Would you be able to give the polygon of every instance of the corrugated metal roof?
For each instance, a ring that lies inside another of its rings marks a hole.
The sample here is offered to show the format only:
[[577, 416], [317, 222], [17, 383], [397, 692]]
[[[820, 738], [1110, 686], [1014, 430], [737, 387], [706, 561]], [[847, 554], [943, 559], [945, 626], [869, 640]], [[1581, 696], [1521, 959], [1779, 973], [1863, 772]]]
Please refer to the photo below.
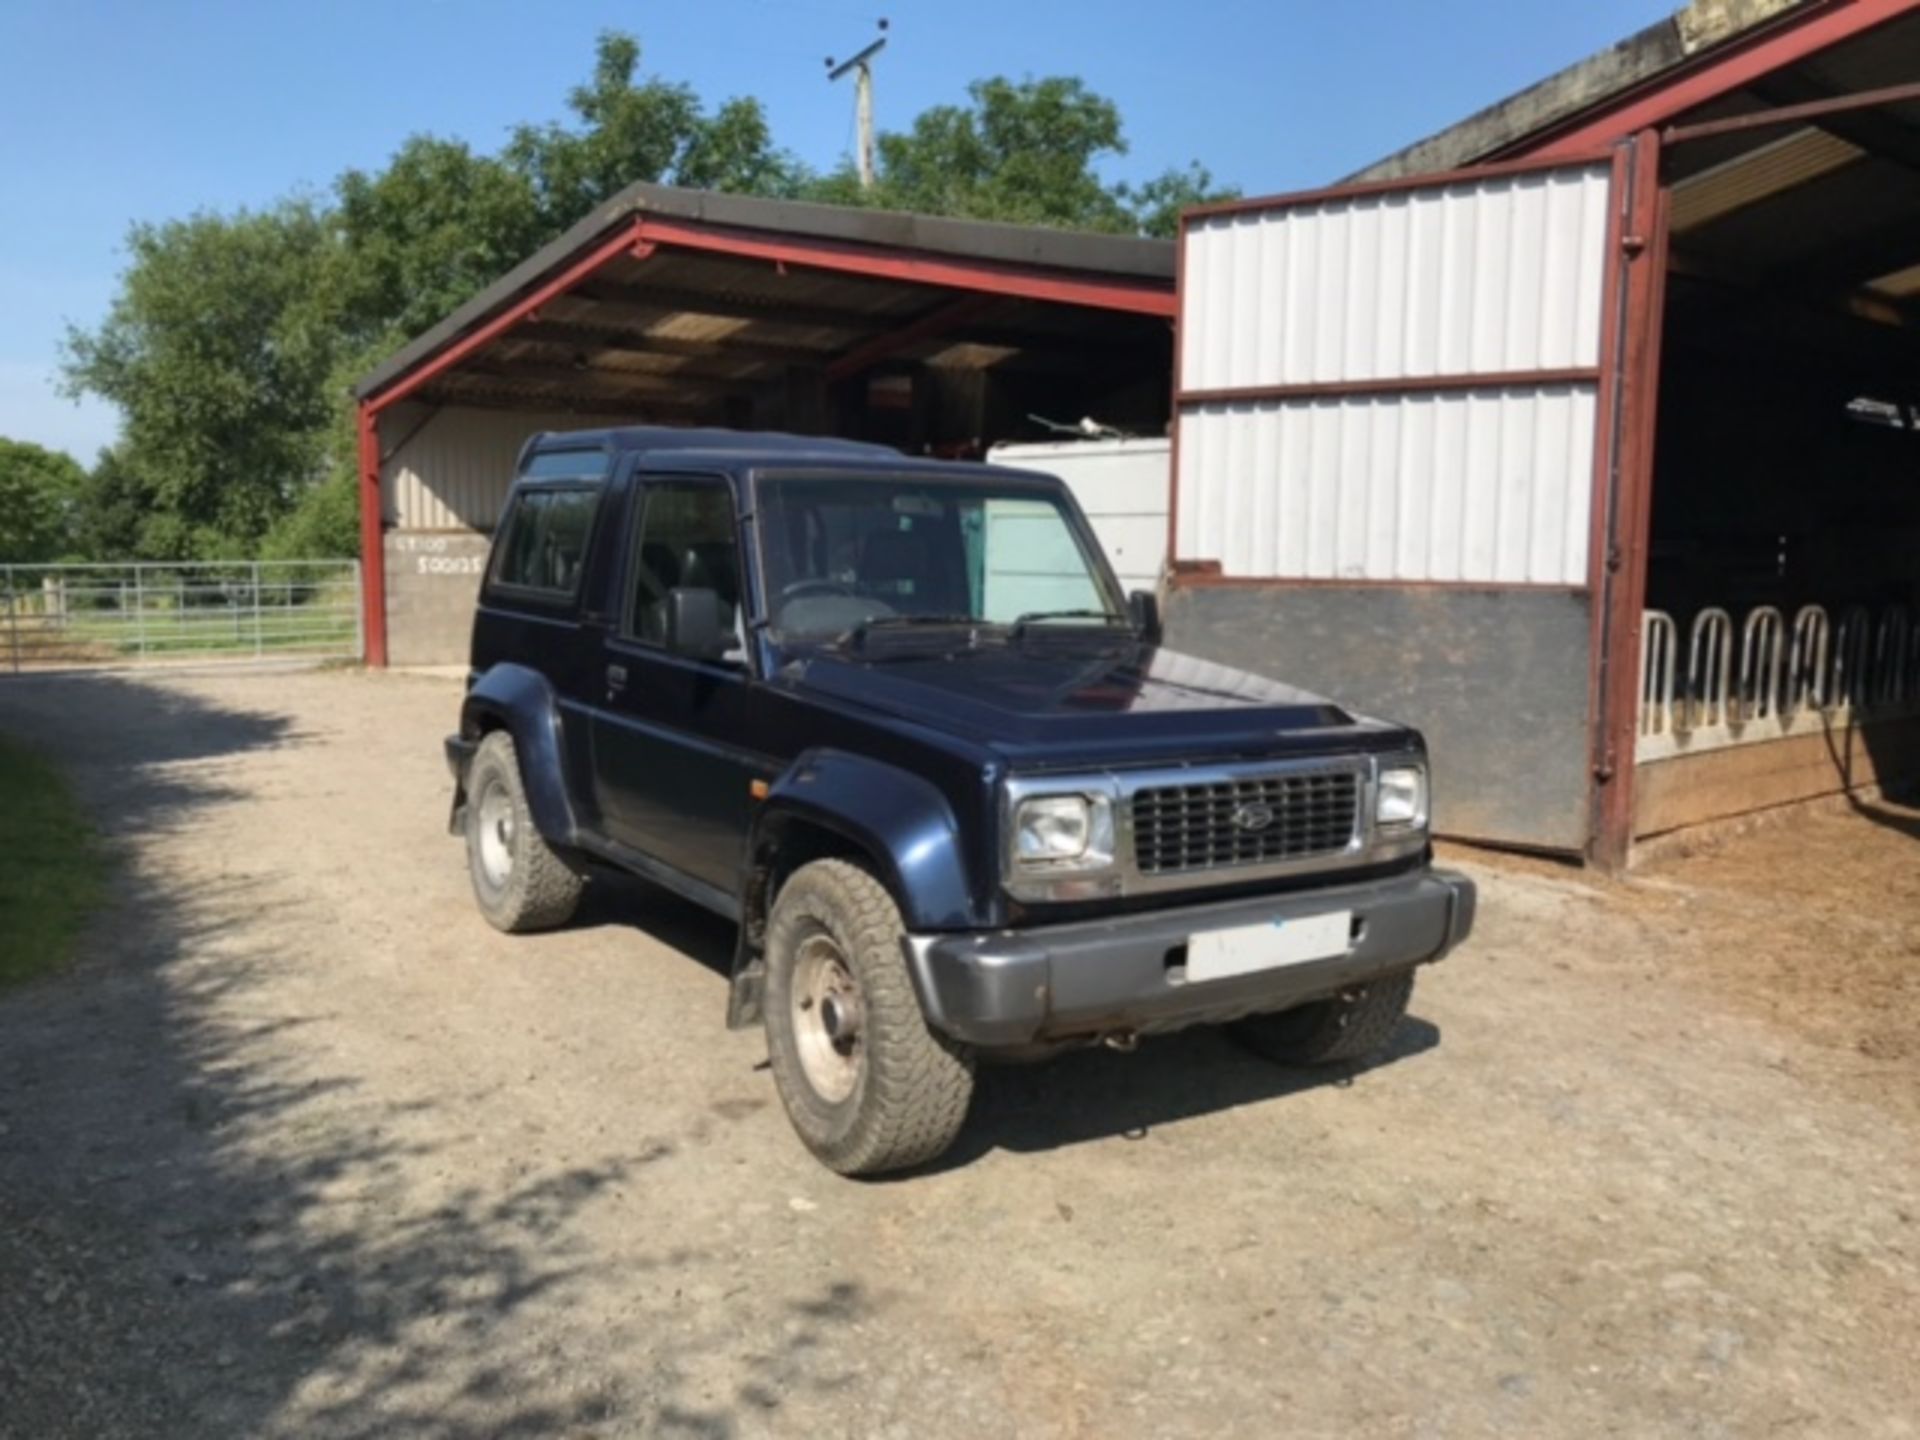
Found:
[[1683, 234], [1705, 223], [1830, 172], [1863, 157], [1864, 149], [1821, 129], [1803, 128], [1678, 182], [1673, 189], [1671, 221], [1676, 232]]
[[[586, 256], [639, 216], [927, 257], [946, 257], [1042, 272], [1163, 285], [1170, 293], [1175, 272], [1172, 242], [720, 194], [642, 183], [625, 190], [363, 377], [353, 391], [362, 400], [380, 392]], [[831, 354], [868, 328], [860, 322], [921, 314], [945, 292], [936, 286], [661, 249], [645, 261], [611, 260], [586, 285], [550, 305], [542, 318], [585, 323], [609, 319], [634, 335], [721, 341], [738, 334], [745, 321], [783, 342]]]

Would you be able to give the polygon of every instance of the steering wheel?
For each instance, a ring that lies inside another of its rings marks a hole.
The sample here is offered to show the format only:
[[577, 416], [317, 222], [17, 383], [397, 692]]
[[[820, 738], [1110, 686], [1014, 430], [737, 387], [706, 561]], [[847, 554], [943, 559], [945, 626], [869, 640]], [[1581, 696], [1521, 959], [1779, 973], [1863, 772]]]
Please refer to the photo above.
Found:
[[781, 589], [780, 597], [783, 602], [811, 595], [829, 595], [856, 598], [858, 593], [852, 586], [844, 582], [827, 578], [809, 577], [790, 582]]

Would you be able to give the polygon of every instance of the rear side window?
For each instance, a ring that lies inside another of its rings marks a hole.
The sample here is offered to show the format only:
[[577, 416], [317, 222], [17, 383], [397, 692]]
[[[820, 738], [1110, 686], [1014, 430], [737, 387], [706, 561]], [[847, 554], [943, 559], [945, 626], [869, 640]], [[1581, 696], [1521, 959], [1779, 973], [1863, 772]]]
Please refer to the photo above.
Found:
[[558, 598], [570, 598], [577, 593], [585, 564], [588, 542], [600, 495], [598, 487], [542, 487], [520, 491], [505, 522], [495, 558], [493, 582], [496, 586]]

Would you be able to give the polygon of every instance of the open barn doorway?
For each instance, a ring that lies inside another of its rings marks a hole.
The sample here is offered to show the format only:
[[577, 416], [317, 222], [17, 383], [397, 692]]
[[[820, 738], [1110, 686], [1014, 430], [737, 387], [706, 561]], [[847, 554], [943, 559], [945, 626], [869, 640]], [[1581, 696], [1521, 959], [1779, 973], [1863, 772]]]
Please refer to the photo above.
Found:
[[1914, 17], [1765, 77], [1668, 131], [1665, 160], [1670, 240], [1647, 556], [1634, 793], [1636, 839], [1816, 796], [1902, 785], [1920, 775], [1920, 85], [1893, 83], [1920, 72], [1920, 17]]

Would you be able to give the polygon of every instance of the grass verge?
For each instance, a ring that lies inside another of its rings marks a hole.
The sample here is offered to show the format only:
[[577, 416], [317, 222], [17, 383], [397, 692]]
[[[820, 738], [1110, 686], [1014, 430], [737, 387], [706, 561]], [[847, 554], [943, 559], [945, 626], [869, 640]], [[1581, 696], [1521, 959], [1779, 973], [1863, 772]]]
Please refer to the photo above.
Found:
[[32, 750], [0, 736], [0, 988], [65, 965], [84, 922], [103, 898], [105, 862], [94, 831], [57, 770]]

